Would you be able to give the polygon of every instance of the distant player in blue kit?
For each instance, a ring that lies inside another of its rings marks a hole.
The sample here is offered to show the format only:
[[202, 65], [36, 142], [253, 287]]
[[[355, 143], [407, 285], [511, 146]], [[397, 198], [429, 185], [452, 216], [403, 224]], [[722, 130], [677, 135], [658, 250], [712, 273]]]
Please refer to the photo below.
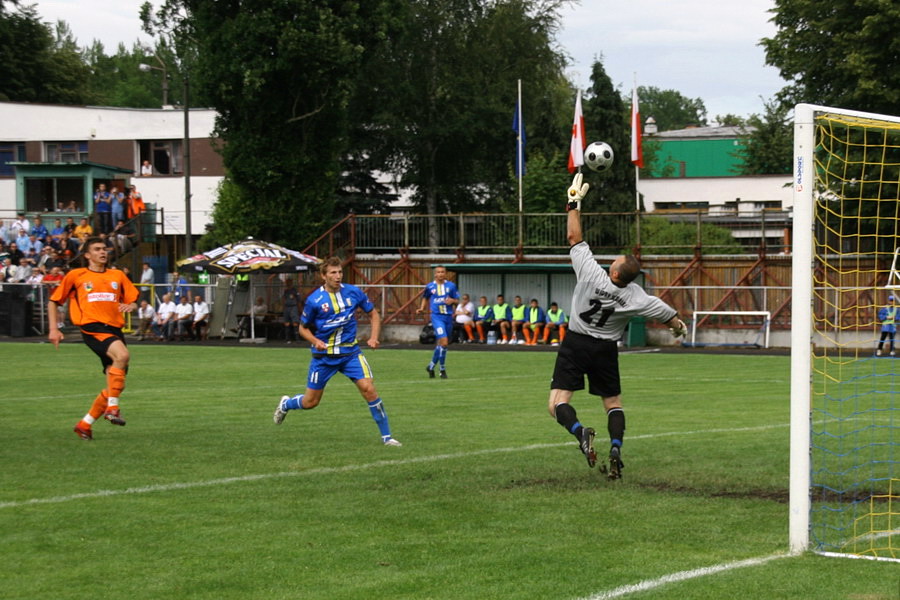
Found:
[[402, 446], [400, 442], [392, 437], [386, 412], [373, 382], [371, 369], [358, 344], [356, 310], [361, 309], [370, 315], [371, 331], [367, 344], [372, 349], [378, 348], [381, 323], [380, 314], [366, 295], [358, 287], [342, 283], [342, 264], [339, 258], [333, 257], [326, 260], [319, 268], [325, 283], [307, 297], [300, 319], [299, 334], [312, 344], [312, 360], [309, 368], [306, 389], [303, 394], [292, 396], [283, 396], [275, 410], [273, 417], [275, 424], [281, 424], [290, 410], [311, 410], [319, 404], [328, 381], [335, 373], [342, 373], [354, 382], [367, 403], [380, 432], [383, 444], [390, 446]]
[[436, 339], [436, 345], [432, 359], [426, 369], [431, 379], [435, 377], [434, 367], [439, 365], [440, 377], [445, 380], [447, 376], [445, 365], [449, 336], [453, 329], [454, 307], [459, 301], [458, 289], [454, 283], [446, 280], [448, 270], [443, 266], [437, 266], [434, 270], [434, 281], [426, 285], [417, 314], [426, 313], [426, 306], [430, 305], [431, 321]]

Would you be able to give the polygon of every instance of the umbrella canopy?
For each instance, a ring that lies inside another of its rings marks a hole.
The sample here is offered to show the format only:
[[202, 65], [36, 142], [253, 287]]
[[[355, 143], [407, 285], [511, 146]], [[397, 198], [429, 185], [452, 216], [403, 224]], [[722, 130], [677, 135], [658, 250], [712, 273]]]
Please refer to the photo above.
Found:
[[283, 273], [301, 272], [316, 268], [320, 262], [318, 258], [268, 242], [251, 238], [247, 238], [241, 241], [225, 245], [177, 262], [176, 267], [181, 271], [203, 272], [222, 274], [252, 273], [256, 272]]

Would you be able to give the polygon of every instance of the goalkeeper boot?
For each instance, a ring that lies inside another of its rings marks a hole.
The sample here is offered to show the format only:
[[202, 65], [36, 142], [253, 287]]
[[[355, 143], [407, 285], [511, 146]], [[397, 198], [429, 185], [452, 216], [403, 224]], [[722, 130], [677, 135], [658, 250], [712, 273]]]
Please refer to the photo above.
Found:
[[621, 479], [622, 475], [621, 471], [624, 466], [624, 464], [621, 459], [621, 451], [619, 446], [612, 446], [609, 455], [609, 470], [607, 476], [608, 480], [612, 480]]
[[594, 429], [587, 427], [583, 427], [581, 432], [580, 449], [585, 456], [589, 467], [592, 468], [595, 466], [597, 458], [593, 443], [595, 435]]
[[291, 397], [288, 396], [282, 396], [274, 412], [273, 416], [273, 420], [276, 425], [280, 425], [284, 420], [287, 414], [287, 411], [283, 409], [283, 403]]
[[104, 413], [103, 418], [109, 422], [114, 425], [122, 426], [126, 426], [126, 421], [121, 417], [119, 408], [117, 407], [108, 407]]

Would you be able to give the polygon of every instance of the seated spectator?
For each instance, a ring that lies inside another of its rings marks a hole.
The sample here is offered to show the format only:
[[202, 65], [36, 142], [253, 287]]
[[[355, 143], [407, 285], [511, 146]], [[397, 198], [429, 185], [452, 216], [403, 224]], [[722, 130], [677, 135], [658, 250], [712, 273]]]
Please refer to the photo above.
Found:
[[17, 282], [18, 266], [12, 263], [12, 258], [8, 257], [4, 259], [2, 270], [0, 270], [0, 281], [11, 283]]
[[[524, 335], [525, 313], [526, 308], [523, 304], [521, 296], [514, 296], [514, 304], [511, 308], [511, 335], [510, 344], [525, 344], [526, 340]], [[520, 331], [522, 334], [520, 337]]]
[[94, 229], [89, 223], [87, 218], [82, 217], [79, 224], [74, 230], [74, 236], [78, 241], [79, 246], [86, 239], [94, 234]]
[[8, 255], [12, 262], [12, 264], [18, 266], [21, 260], [24, 256], [23, 252], [19, 250], [18, 246], [16, 242], [11, 242], [8, 246], [7, 251]]
[[9, 257], [7, 246], [7, 242], [0, 237], [0, 264], [2, 264], [5, 259]]
[[33, 266], [30, 258], [22, 257], [18, 266], [14, 282], [23, 283], [27, 281], [31, 276], [33, 272]]
[[74, 217], [67, 217], [65, 227], [64, 225], [64, 230], [72, 236], [75, 235], [75, 230], [78, 228], [74, 221]]
[[26, 217], [25, 214], [20, 212], [21, 213], [17, 213], [16, 219], [10, 224], [8, 234], [10, 241], [14, 241], [20, 234], [20, 232], [24, 232], [26, 236], [30, 233], [31, 227], [30, 223]]
[[43, 277], [43, 283], [47, 285], [51, 288], [51, 294], [53, 288], [57, 287], [63, 279], [64, 275], [61, 267], [55, 265], [50, 267], [49, 272]]
[[[262, 296], [256, 298], [256, 303], [250, 309], [249, 314], [242, 316], [237, 331], [238, 339], [245, 337], [249, 337], [253, 332], [254, 336], [260, 329], [265, 327], [264, 322], [265, 317], [268, 312], [268, 308]], [[254, 331], [251, 333], [251, 317], [253, 320], [253, 325]]]
[[141, 167], [141, 176], [153, 176], [153, 168], [149, 160], [143, 160]]
[[62, 223], [61, 219], [58, 218], [54, 220], [54, 225], [53, 229], [49, 233], [49, 237], [46, 243], [51, 244], [55, 240], [59, 240], [62, 234], [66, 231]]
[[140, 303], [137, 313], [138, 323], [138, 340], [142, 341], [147, 337], [153, 335], [152, 328], [157, 318], [157, 314], [155, 310], [145, 298]]
[[544, 344], [550, 339], [551, 346], [558, 346], [560, 342], [564, 339], [567, 326], [568, 319], [565, 313], [561, 310], [556, 302], [551, 302], [550, 307], [546, 314], [546, 323], [544, 331]]
[[71, 200], [67, 205], [65, 211], [66, 212], [73, 213], [78, 212], [78, 208], [75, 200]]
[[134, 245], [133, 241], [136, 235], [134, 229], [123, 220], [116, 221], [116, 225], [110, 236], [115, 244], [117, 255], [121, 256], [127, 253]]
[[546, 321], [544, 310], [540, 307], [537, 299], [532, 299], [526, 311], [526, 320], [523, 329], [527, 345], [536, 345], [540, 339], [541, 332]]
[[460, 300], [455, 307], [454, 314], [455, 322], [454, 327], [453, 338], [464, 343], [471, 343], [475, 341], [473, 323], [473, 317], [475, 310], [474, 304], [472, 303], [468, 294], [462, 294]]
[[175, 334], [177, 338], [183, 341], [189, 336], [192, 328], [193, 316], [193, 307], [190, 302], [190, 298], [186, 295], [182, 295], [175, 309]]
[[41, 217], [37, 216], [34, 220], [34, 222], [29, 233], [44, 244], [48, 243], [50, 234], [47, 228], [43, 223]]
[[32, 246], [30, 238], [28, 234], [22, 230], [19, 230], [19, 232], [15, 242], [18, 248], [23, 254], [23, 256], [30, 257], [32, 253]]
[[45, 244], [33, 234], [29, 236], [29, 241], [31, 248], [30, 252], [28, 253], [28, 257], [38, 259], [40, 256]]
[[488, 303], [486, 295], [479, 298], [479, 306], [477, 307], [473, 318], [478, 336], [478, 342], [483, 344], [486, 343], [486, 338], [487, 332], [494, 326], [494, 320], [492, 307]]
[[163, 295], [162, 300], [157, 310], [157, 318], [155, 330], [158, 341], [169, 341], [173, 339], [175, 322], [175, 314], [176, 306], [172, 299], [171, 294], [167, 293]]
[[193, 316], [192, 333], [191, 338], [196, 341], [206, 339], [206, 331], [208, 328], [208, 320], [210, 312], [208, 304], [204, 301], [202, 296], [196, 294], [193, 306], [194, 311]]

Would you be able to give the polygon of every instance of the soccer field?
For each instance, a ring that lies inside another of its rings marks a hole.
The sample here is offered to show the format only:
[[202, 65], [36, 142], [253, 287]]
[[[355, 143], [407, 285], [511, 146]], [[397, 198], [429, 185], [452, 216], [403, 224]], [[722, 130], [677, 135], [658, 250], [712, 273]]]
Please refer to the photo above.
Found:
[[[621, 360], [627, 425], [624, 480], [610, 483], [586, 464], [574, 441], [546, 412], [554, 353], [522, 350], [449, 351], [447, 380], [426, 378], [430, 348], [366, 351], [400, 448], [383, 447], [368, 409], [349, 380], [337, 375], [316, 410], [291, 412], [282, 426], [274, 426], [271, 414], [280, 395], [303, 391], [310, 351], [295, 347], [211, 347], [132, 344], [131, 370], [121, 404], [127, 427], [96, 423], [93, 443], [79, 440], [71, 430], [103, 384], [99, 360], [82, 344], [2, 343], [0, 357], [6, 377], [0, 399], [4, 438], [0, 451], [1, 597], [8, 599], [468, 599], [684, 598], [900, 599], [900, 571], [894, 563], [787, 555], [789, 358], [785, 356], [666, 353], [623, 354]], [[572, 400], [582, 422], [598, 429], [598, 450], [606, 454], [605, 420], [599, 400], [580, 392]]]

